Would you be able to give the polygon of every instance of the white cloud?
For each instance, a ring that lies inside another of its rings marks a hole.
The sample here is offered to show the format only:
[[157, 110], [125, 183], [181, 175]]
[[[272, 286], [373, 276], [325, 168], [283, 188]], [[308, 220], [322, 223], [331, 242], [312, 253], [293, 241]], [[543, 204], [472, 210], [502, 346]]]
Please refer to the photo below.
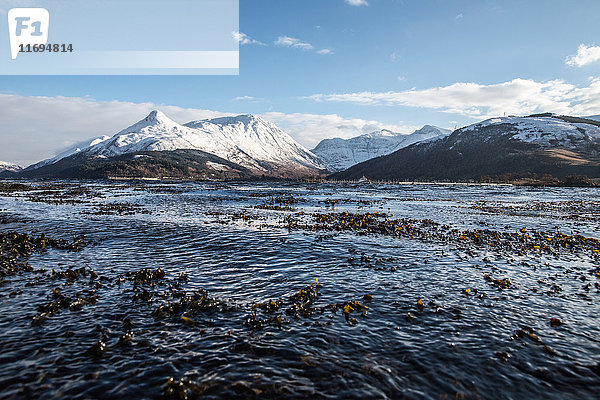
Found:
[[260, 101], [264, 100], [264, 99], [256, 97], [248, 96], [239, 96], [234, 98], [235, 101], [249, 101], [253, 102]]
[[280, 36], [274, 43], [276, 46], [295, 48], [307, 51], [314, 51], [319, 54], [326, 55], [333, 54], [332, 50], [327, 48], [318, 50], [311, 44], [307, 42], [302, 41], [299, 39], [287, 36]]
[[234, 39], [235, 40], [241, 45], [247, 45], [252, 44], [263, 45], [265, 44], [261, 42], [252, 38], [245, 34], [241, 32], [232, 32], [232, 35]]
[[304, 50], [310, 50], [314, 49], [314, 46], [307, 42], [303, 42], [299, 39], [287, 36], [280, 36], [273, 44], [284, 47], [289, 47], [296, 48]]
[[582, 43], [579, 47], [576, 55], [572, 55], [567, 57], [565, 61], [567, 65], [580, 67], [600, 60], [600, 46], [591, 46], [589, 47]]
[[[235, 114], [217, 111], [185, 108], [147, 103], [133, 103], [117, 101], [98, 101], [88, 98], [49, 97], [24, 96], [13, 94], [0, 94], [0, 160], [14, 162], [25, 166], [53, 156], [66, 148], [84, 140], [103, 135], [112, 135], [143, 118], [153, 109], [159, 109], [172, 119], [180, 123]], [[291, 114], [268, 112], [261, 116], [276, 123], [304, 146], [312, 149], [321, 139], [339, 136], [346, 138], [383, 128], [405, 133], [414, 130], [412, 127], [388, 125], [373, 121], [343, 118], [337, 115]]]
[[455, 16], [455, 20], [459, 20], [463, 18], [463, 14], [461, 13], [459, 13], [459, 14]]
[[382, 129], [387, 129], [395, 132], [404, 133], [410, 133], [421, 127], [405, 125], [385, 124], [377, 121], [369, 120], [344, 118], [336, 114], [323, 115], [319, 114], [294, 113], [290, 114], [277, 112], [268, 112], [261, 115], [266, 119], [275, 123], [291, 135], [292, 137], [305, 146], [310, 149], [314, 148], [321, 140], [335, 137], [348, 138]]
[[346, 3], [353, 6], [368, 6], [368, 2], [365, 0], [345, 0]]
[[340, 94], [318, 94], [308, 97], [316, 101], [346, 102], [369, 105], [379, 105], [402, 106], [432, 109], [448, 113], [458, 114], [474, 118], [484, 118], [506, 114], [528, 114], [538, 112], [551, 112], [575, 115], [588, 115], [600, 112], [600, 78], [592, 78], [589, 85], [585, 87], [578, 87], [560, 80], [537, 82], [533, 80], [519, 79], [497, 84], [485, 85], [474, 83], [456, 83], [448, 86], [431, 88], [422, 90], [413, 89], [399, 92], [364, 92]]

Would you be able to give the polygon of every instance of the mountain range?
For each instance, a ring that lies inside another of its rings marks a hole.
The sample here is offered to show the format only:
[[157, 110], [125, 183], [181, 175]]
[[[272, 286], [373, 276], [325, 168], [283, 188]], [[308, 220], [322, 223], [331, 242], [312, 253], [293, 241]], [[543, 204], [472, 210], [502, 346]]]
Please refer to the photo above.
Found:
[[451, 133], [451, 131], [433, 126], [427, 125], [409, 135], [396, 133], [388, 130], [382, 130], [348, 139], [335, 138], [322, 140], [312, 151], [315, 155], [319, 156], [332, 171], [341, 171], [354, 165], [376, 157], [386, 155], [420, 141], [437, 138], [441, 138]]
[[403, 148], [391, 154], [366, 161], [331, 176], [336, 179], [359, 179], [363, 177], [380, 180], [478, 180], [489, 178], [550, 175], [556, 178], [564, 178], [570, 175], [583, 175], [593, 178], [600, 178], [600, 122], [596, 120], [549, 114], [539, 114], [526, 117], [512, 117], [494, 118], [459, 129], [439, 140], [422, 142]]
[[[242, 176], [293, 178], [320, 175], [327, 169], [321, 160], [295, 141], [287, 134], [272, 123], [254, 115], [242, 115], [209, 120], [193, 121], [183, 125], [177, 123], [156, 109], [145, 118], [112, 136], [104, 136], [79, 144], [52, 158], [26, 168], [20, 175], [25, 176], [64, 177], [106, 177], [110, 173], [119, 173], [128, 176], [143, 174], [174, 174], [178, 177], [184, 175], [188, 169], [191, 177], [213, 176], [238, 178]], [[160, 168], [152, 168], [151, 160], [160, 154]], [[182, 150], [186, 150], [185, 157], [181, 158]], [[186, 165], [182, 170], [181, 163], [185, 161]]]
[[600, 115], [581, 118], [546, 113], [522, 117], [492, 118], [451, 132], [444, 129], [428, 125], [408, 135], [382, 130], [348, 139], [325, 139], [310, 152], [274, 124], [254, 115], [244, 115], [188, 122], [184, 125], [175, 122], [159, 111], [152, 111], [147, 117], [112, 136], [101, 136], [78, 144], [51, 158], [25, 168], [9, 163], [0, 163], [0, 176], [58, 178], [98, 178], [121, 177], [129, 178], [228, 179], [287, 178], [323, 177], [334, 170], [333, 179], [359, 179], [363, 177], [380, 180], [497, 180], [503, 177], [536, 176], [551, 176], [560, 179], [574, 174], [600, 179]]

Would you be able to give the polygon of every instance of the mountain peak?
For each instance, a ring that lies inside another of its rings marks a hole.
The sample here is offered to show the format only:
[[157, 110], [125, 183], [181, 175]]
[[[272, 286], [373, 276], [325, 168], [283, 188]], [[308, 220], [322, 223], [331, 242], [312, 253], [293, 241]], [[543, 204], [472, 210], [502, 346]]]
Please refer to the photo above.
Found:
[[145, 119], [145, 121], [152, 122], [159, 121], [157, 122], [167, 121], [171, 121], [164, 113], [158, 110], [152, 110], [149, 114]]
[[422, 128], [414, 132], [416, 134], [428, 134], [443, 135], [447, 135], [451, 133], [452, 131], [450, 130], [431, 125], [424, 125]]
[[381, 130], [377, 132], [383, 136], [396, 136], [399, 134], [397, 133], [387, 129], [381, 129]]
[[137, 131], [142, 129], [147, 128], [151, 130], [160, 129], [177, 129], [181, 126], [179, 124], [171, 119], [162, 112], [158, 110], [152, 110], [145, 118], [139, 121], [122, 131], [117, 134], [118, 135], [129, 132]]

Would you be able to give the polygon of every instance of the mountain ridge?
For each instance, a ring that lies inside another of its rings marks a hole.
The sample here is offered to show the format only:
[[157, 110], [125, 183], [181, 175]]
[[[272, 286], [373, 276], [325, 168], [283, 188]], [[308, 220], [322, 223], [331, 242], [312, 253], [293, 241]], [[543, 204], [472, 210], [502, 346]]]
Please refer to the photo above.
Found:
[[368, 133], [347, 139], [335, 138], [323, 140], [311, 151], [325, 161], [328, 166], [335, 171], [340, 171], [359, 163], [367, 160], [391, 153], [399, 149], [420, 141], [432, 139], [445, 136], [452, 131], [430, 125], [426, 125], [410, 134], [402, 134], [393, 132], [385, 129]]

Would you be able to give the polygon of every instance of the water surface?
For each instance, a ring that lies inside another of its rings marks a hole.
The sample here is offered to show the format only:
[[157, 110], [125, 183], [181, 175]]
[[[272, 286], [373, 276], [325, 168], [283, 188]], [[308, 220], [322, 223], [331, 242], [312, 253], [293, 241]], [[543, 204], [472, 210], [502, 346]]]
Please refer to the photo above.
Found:
[[[0, 290], [0, 397], [57, 398], [156, 398], [184, 393], [191, 398], [307, 398], [597, 398], [600, 391], [600, 264], [592, 239], [600, 239], [600, 203], [598, 189], [462, 185], [350, 185], [271, 183], [200, 183], [30, 182], [32, 190], [0, 193], [1, 230], [64, 238], [85, 234], [90, 243], [78, 253], [54, 249], [32, 254], [29, 262], [36, 271], [3, 277]], [[430, 237], [395, 236], [350, 229], [289, 229], [287, 216], [314, 225], [311, 214], [345, 213], [385, 213], [387, 219], [413, 219]], [[507, 234], [542, 233], [552, 245], [556, 232], [590, 238], [579, 247], [517, 250], [517, 246], [501, 247], [459, 238], [461, 233], [480, 230]], [[53, 288], [71, 299], [96, 296], [96, 303], [52, 313], [45, 322], [32, 326], [32, 319], [56, 296]], [[168, 315], [157, 316], [156, 309], [179, 302], [183, 293], [205, 293], [216, 305], [199, 309], [176, 309]], [[307, 315], [286, 314], [301, 288], [318, 293], [308, 304]], [[164, 278], [142, 282], [131, 276], [144, 268], [165, 271]], [[85, 267], [87, 273], [71, 280], [55, 272]], [[354, 301], [369, 308], [348, 310], [347, 322], [344, 305]], [[262, 306], [272, 300], [282, 305], [270, 314]], [[100, 339], [106, 346], [101, 352], [92, 350]], [[263, 323], [262, 327], [246, 323], [253, 317]], [[558, 318], [563, 325], [551, 327], [551, 318]], [[281, 323], [266, 321], [281, 316]], [[424, 219], [440, 226], [424, 225]]]

